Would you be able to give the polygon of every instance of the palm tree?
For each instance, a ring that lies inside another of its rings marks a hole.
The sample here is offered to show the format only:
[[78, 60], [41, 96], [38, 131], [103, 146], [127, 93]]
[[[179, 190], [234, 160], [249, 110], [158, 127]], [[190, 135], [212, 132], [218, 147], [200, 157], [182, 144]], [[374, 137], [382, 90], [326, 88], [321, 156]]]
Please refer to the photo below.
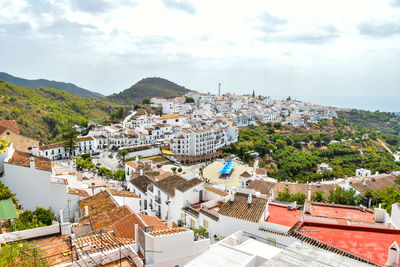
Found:
[[124, 149], [120, 151], [119, 155], [122, 159], [124, 165], [125, 162], [125, 159], [128, 153], [128, 151]]

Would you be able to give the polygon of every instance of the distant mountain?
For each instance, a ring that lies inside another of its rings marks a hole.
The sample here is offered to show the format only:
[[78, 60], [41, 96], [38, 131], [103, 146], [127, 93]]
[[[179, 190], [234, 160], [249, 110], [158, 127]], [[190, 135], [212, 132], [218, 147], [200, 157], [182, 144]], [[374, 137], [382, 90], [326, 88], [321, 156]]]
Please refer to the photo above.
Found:
[[14, 85], [8, 82], [0, 81], [0, 120], [16, 120], [22, 134], [39, 140], [44, 143], [53, 142], [61, 139], [62, 131], [70, 125], [85, 125], [88, 121], [95, 120], [102, 120], [107, 119], [123, 106], [111, 102], [105, 98], [90, 98], [73, 95], [55, 88], [47, 89], [42, 87], [38, 88], [31, 88]]
[[174, 97], [181, 96], [190, 91], [190, 90], [186, 88], [168, 80], [162, 78], [155, 77], [147, 78], [141, 80], [129, 88], [117, 94], [106, 97], [117, 103], [126, 104], [141, 103], [144, 98], [161, 97], [170, 98]]
[[44, 79], [40, 79], [32, 80], [16, 77], [4, 72], [0, 72], [0, 80], [8, 82], [15, 85], [32, 88], [37, 88], [41, 87], [49, 89], [52, 88], [58, 89], [69, 93], [74, 95], [86, 97], [100, 98], [104, 96], [102, 94], [90, 91], [77, 86], [71, 83], [52, 81]]

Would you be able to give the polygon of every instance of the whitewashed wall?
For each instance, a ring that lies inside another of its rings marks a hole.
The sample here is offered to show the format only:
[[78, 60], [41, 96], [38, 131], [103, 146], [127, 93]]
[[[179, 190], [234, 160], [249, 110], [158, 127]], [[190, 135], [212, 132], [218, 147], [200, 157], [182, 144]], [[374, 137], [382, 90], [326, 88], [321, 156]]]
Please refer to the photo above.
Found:
[[76, 197], [67, 193], [67, 185], [63, 184], [50, 183], [51, 176], [51, 172], [39, 170], [32, 168], [13, 165], [6, 163], [4, 165], [5, 173], [4, 177], [1, 178], [0, 181], [10, 188], [10, 190], [16, 194], [16, 197], [23, 206], [23, 208], [33, 210], [38, 206], [53, 209], [57, 215], [58, 209], [63, 209], [65, 212], [68, 208], [68, 201], [69, 199], [70, 210], [77, 206], [77, 198], [79, 201], [79, 197]]

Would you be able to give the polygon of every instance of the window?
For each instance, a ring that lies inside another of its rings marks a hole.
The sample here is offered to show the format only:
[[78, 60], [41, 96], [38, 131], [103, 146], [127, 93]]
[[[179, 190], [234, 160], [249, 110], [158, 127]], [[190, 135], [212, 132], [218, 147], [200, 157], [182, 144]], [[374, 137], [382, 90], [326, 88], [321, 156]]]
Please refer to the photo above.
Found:
[[192, 219], [191, 218], [190, 225], [192, 229], [195, 228], [195, 221]]
[[271, 245], [276, 246], [276, 239], [269, 237], [267, 240], [267, 244]]
[[207, 220], [203, 220], [203, 224], [204, 228], [208, 229], [208, 221]]

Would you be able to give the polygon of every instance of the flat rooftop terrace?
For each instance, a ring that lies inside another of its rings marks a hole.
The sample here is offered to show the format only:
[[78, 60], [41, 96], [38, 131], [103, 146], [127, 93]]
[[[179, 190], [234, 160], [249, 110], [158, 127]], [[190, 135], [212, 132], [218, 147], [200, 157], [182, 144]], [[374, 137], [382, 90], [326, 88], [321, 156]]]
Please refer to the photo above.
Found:
[[388, 250], [394, 241], [400, 242], [400, 230], [381, 228], [377, 228], [357, 226], [340, 225], [305, 222], [299, 227], [297, 231], [305, 235], [346, 251], [363, 258], [384, 266], [387, 260]]
[[269, 216], [266, 221], [267, 222], [268, 222], [286, 226], [291, 227], [296, 224], [300, 220], [301, 212], [300, 210], [290, 210], [286, 207], [277, 205], [270, 203], [269, 202], [268, 207]]
[[373, 212], [367, 210], [365, 211], [360, 210], [356, 208], [347, 207], [332, 206], [316, 205], [312, 205], [311, 210], [311, 215], [316, 216], [320, 216], [324, 217], [344, 219], [348, 220], [359, 221], [374, 222], [374, 216]]

